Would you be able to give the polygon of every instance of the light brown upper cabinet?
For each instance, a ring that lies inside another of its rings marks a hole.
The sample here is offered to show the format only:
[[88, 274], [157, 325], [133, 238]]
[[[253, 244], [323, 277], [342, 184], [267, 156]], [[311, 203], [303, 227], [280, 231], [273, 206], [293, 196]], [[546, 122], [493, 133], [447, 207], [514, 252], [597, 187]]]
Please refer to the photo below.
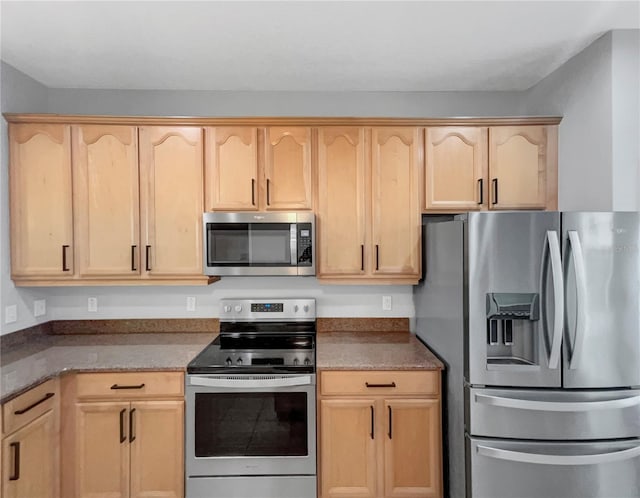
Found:
[[307, 210], [312, 208], [312, 197], [311, 127], [271, 127], [265, 128], [243, 127], [208, 127], [206, 131], [206, 211], [217, 210], [230, 211]]
[[75, 257], [78, 275], [82, 277], [102, 277], [137, 278], [140, 274], [139, 184], [137, 134], [137, 128], [130, 126], [84, 125], [72, 127], [73, 182], [76, 246]]
[[557, 209], [557, 126], [549, 125], [529, 126], [458, 127], [434, 127], [426, 129], [424, 210], [428, 212], [459, 212], [473, 210], [528, 209]]
[[426, 129], [425, 150], [425, 210], [478, 210], [487, 207], [486, 185], [487, 172], [487, 151], [488, 129], [484, 127], [438, 127]]
[[203, 129], [198, 127], [143, 127], [139, 129], [140, 151], [140, 179], [141, 233], [141, 267], [145, 277], [194, 276], [202, 273], [202, 233], [203, 191]]
[[[508, 127], [490, 127], [489, 132], [489, 167], [491, 187], [490, 204], [490, 209], [555, 209], [555, 206], [549, 207], [547, 191], [549, 180], [546, 175], [557, 175], [556, 167], [550, 167], [550, 156], [548, 152], [548, 127], [542, 126], [510, 126]], [[555, 191], [555, 184], [548, 186]]]
[[258, 129], [253, 127], [209, 127], [205, 129], [207, 146], [206, 151], [206, 211], [225, 210], [231, 211], [252, 210], [258, 210]]
[[9, 168], [10, 186], [11, 254], [12, 277], [16, 280], [42, 277], [69, 278], [73, 276], [73, 233], [70, 125], [52, 124], [12, 124], [9, 128], [10, 163]]
[[421, 129], [413, 127], [384, 127], [368, 128], [346, 127], [326, 127], [318, 129], [318, 191], [317, 228], [319, 249], [318, 278], [328, 281], [347, 283], [367, 279], [372, 283], [417, 283], [420, 271], [420, 234], [419, 175], [422, 158], [422, 140]]

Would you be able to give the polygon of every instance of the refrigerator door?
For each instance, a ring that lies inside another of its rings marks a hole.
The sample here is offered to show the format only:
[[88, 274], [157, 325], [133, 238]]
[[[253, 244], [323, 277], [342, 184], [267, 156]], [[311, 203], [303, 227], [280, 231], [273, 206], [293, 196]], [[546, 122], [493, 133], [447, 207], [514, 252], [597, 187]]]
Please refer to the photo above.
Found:
[[582, 391], [498, 389], [485, 389], [467, 388], [469, 404], [468, 432], [476, 436], [522, 439], [549, 440], [582, 440], [628, 438], [640, 438], [640, 390]]
[[618, 213], [562, 213], [562, 234], [564, 278], [566, 297], [565, 329], [563, 343], [563, 372], [564, 386], [570, 388], [596, 388], [640, 386], [640, 213], [634, 212]]
[[474, 385], [534, 387], [561, 387], [560, 351], [564, 302], [562, 292], [562, 268], [560, 256], [560, 214], [556, 212], [485, 212], [466, 214], [465, 278], [467, 283], [468, 315], [468, 382]]
[[467, 445], [470, 452], [470, 487], [468, 496], [476, 498], [637, 498], [640, 487], [640, 439], [616, 441], [581, 443], [548, 443], [472, 438], [467, 438]]

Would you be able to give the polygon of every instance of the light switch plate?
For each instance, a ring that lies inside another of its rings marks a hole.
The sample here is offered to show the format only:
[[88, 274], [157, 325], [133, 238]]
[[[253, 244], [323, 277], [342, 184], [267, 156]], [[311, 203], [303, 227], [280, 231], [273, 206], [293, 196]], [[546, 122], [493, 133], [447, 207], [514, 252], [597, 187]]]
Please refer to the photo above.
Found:
[[34, 317], [36, 317], [41, 316], [46, 314], [46, 302], [45, 298], [40, 300], [35, 300], [34, 303]]
[[195, 311], [196, 309], [196, 297], [192, 296], [188, 296], [187, 298], [187, 302], [186, 307], [187, 311]]
[[5, 307], [5, 323], [13, 323], [17, 321], [17, 305], [10, 305]]
[[97, 301], [97, 297], [89, 297], [88, 300], [88, 312], [97, 312], [98, 305]]

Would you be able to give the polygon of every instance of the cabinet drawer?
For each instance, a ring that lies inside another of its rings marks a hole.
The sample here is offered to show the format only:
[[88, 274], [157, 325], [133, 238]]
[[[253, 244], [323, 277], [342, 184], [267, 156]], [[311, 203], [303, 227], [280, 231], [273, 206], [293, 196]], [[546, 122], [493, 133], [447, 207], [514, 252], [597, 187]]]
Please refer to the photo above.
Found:
[[416, 395], [438, 395], [440, 390], [439, 371], [326, 371], [321, 373], [321, 395], [356, 395], [360, 394], [369, 396], [378, 394], [386, 396], [398, 394], [403, 395], [409, 394]]
[[110, 373], [96, 373], [78, 374], [76, 379], [77, 399], [87, 399], [106, 398], [111, 399], [161, 397], [170, 397], [183, 396], [183, 372], [112, 372]]
[[37, 386], [8, 402], [3, 405], [3, 430], [4, 434], [9, 434], [31, 422], [41, 415], [57, 406], [59, 402], [59, 392], [57, 379], [51, 379]]

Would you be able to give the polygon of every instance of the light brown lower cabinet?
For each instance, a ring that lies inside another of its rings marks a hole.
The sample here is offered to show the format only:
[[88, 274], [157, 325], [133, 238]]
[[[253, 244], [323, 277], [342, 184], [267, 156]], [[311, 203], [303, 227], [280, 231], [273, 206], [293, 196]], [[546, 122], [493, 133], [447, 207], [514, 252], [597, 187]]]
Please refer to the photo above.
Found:
[[79, 374], [65, 381], [67, 392], [66, 409], [71, 415], [66, 422], [68, 426], [63, 432], [63, 441], [72, 448], [73, 463], [63, 464], [63, 492], [66, 496], [80, 498], [182, 498], [184, 494], [183, 426], [184, 422], [183, 375], [178, 372], [135, 372], [129, 373]]
[[59, 433], [58, 428], [59, 406], [59, 394], [57, 380], [50, 380], [36, 387], [3, 405], [2, 472], [2, 498], [59, 498]]
[[335, 372], [321, 372], [319, 411], [319, 498], [437, 498], [442, 496], [441, 416], [439, 385], [439, 371], [409, 372]]

